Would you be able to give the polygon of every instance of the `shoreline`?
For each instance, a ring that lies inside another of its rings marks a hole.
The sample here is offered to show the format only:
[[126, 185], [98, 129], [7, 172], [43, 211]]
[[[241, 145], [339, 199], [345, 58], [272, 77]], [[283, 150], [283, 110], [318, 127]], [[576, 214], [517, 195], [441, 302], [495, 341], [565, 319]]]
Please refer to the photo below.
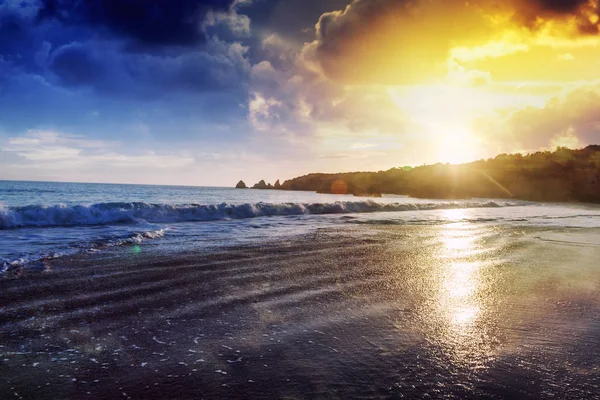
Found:
[[495, 397], [549, 398], [552, 392], [561, 398], [591, 398], [600, 388], [594, 365], [600, 354], [597, 332], [600, 328], [596, 261], [600, 255], [600, 248], [578, 244], [546, 242], [535, 237], [542, 229], [489, 226], [459, 223], [436, 226], [358, 226], [343, 234], [326, 228], [301, 237], [202, 252], [164, 254], [134, 253], [125, 248], [107, 254], [59, 260], [48, 273], [29, 274], [20, 279], [0, 281], [3, 306], [0, 310], [0, 394], [8, 399], [15, 392], [24, 397], [130, 398], [317, 397], [453, 397], [468, 398]]

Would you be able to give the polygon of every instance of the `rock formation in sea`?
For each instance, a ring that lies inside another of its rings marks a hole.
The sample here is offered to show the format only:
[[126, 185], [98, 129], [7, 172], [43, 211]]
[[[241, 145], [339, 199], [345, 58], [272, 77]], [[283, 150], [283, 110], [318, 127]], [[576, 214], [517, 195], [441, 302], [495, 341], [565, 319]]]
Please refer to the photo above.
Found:
[[270, 183], [266, 183], [265, 180], [261, 180], [253, 186], [252, 185], [252, 189], [268, 190], [272, 190], [277, 189], [277, 190], [281, 189], [281, 185], [279, 180], [276, 181], [275, 185], [274, 185]]
[[247, 187], [243, 180], [240, 180], [236, 186], [237, 189], [247, 189]]
[[268, 189], [268, 187], [265, 181], [263, 180], [260, 181], [251, 188], [255, 189]]

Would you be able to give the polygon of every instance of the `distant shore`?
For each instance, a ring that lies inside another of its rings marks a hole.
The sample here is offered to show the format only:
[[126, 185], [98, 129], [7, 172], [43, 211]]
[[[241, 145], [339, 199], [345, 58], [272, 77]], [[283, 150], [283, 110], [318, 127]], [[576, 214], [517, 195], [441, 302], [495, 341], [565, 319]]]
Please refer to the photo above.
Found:
[[538, 152], [527, 155], [517, 154], [502, 154], [492, 159], [482, 160], [460, 165], [440, 164], [417, 167], [394, 168], [387, 171], [371, 172], [357, 172], [330, 174], [315, 173], [287, 180], [280, 184], [278, 180], [274, 186], [263, 181], [256, 184], [252, 188], [267, 190], [272, 189], [314, 191], [319, 193], [348, 194], [364, 197], [378, 197], [384, 194], [392, 194], [405, 195], [417, 198], [452, 199], [487, 198], [509, 198], [532, 201], [600, 203], [600, 145], [590, 145], [583, 149], [575, 150], [560, 148], [553, 152]]

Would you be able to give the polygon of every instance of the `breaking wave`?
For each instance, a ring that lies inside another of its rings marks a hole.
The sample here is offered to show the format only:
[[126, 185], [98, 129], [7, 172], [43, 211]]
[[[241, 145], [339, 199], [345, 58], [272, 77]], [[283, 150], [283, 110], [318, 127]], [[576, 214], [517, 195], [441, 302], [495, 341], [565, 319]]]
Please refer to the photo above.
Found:
[[184, 204], [154, 204], [141, 202], [123, 203], [119, 202], [69, 206], [65, 205], [43, 206], [34, 205], [19, 207], [10, 207], [0, 206], [0, 229], [9, 229], [25, 227], [53, 227], [120, 224], [185, 222], [198, 221], [210, 221], [230, 219], [242, 219], [267, 216], [281, 216], [383, 212], [394, 212], [445, 209], [478, 208], [492, 208], [519, 205], [515, 202], [484, 201], [480, 202], [448, 202], [426, 203], [380, 203], [372, 201], [347, 201], [331, 203], [288, 203], [278, 204], [264, 203], [242, 204], [236, 205], [224, 203], [216, 205]]

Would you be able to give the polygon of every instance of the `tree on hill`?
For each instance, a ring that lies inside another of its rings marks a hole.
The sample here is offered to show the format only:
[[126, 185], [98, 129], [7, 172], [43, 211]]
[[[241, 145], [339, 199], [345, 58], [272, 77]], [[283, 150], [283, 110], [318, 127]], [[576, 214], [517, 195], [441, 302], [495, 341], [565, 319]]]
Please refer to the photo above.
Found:
[[420, 166], [413, 168], [394, 168], [387, 171], [328, 174], [311, 174], [285, 181], [280, 188], [286, 190], [305, 190], [326, 193], [343, 193], [365, 195], [381, 193], [398, 194], [428, 198], [469, 198], [476, 197], [499, 198], [514, 198], [537, 201], [573, 201], [600, 202], [600, 145], [591, 145], [583, 149], [573, 150], [561, 146], [553, 152], [547, 151], [528, 154], [501, 154], [493, 158], [460, 165], [441, 164]]

